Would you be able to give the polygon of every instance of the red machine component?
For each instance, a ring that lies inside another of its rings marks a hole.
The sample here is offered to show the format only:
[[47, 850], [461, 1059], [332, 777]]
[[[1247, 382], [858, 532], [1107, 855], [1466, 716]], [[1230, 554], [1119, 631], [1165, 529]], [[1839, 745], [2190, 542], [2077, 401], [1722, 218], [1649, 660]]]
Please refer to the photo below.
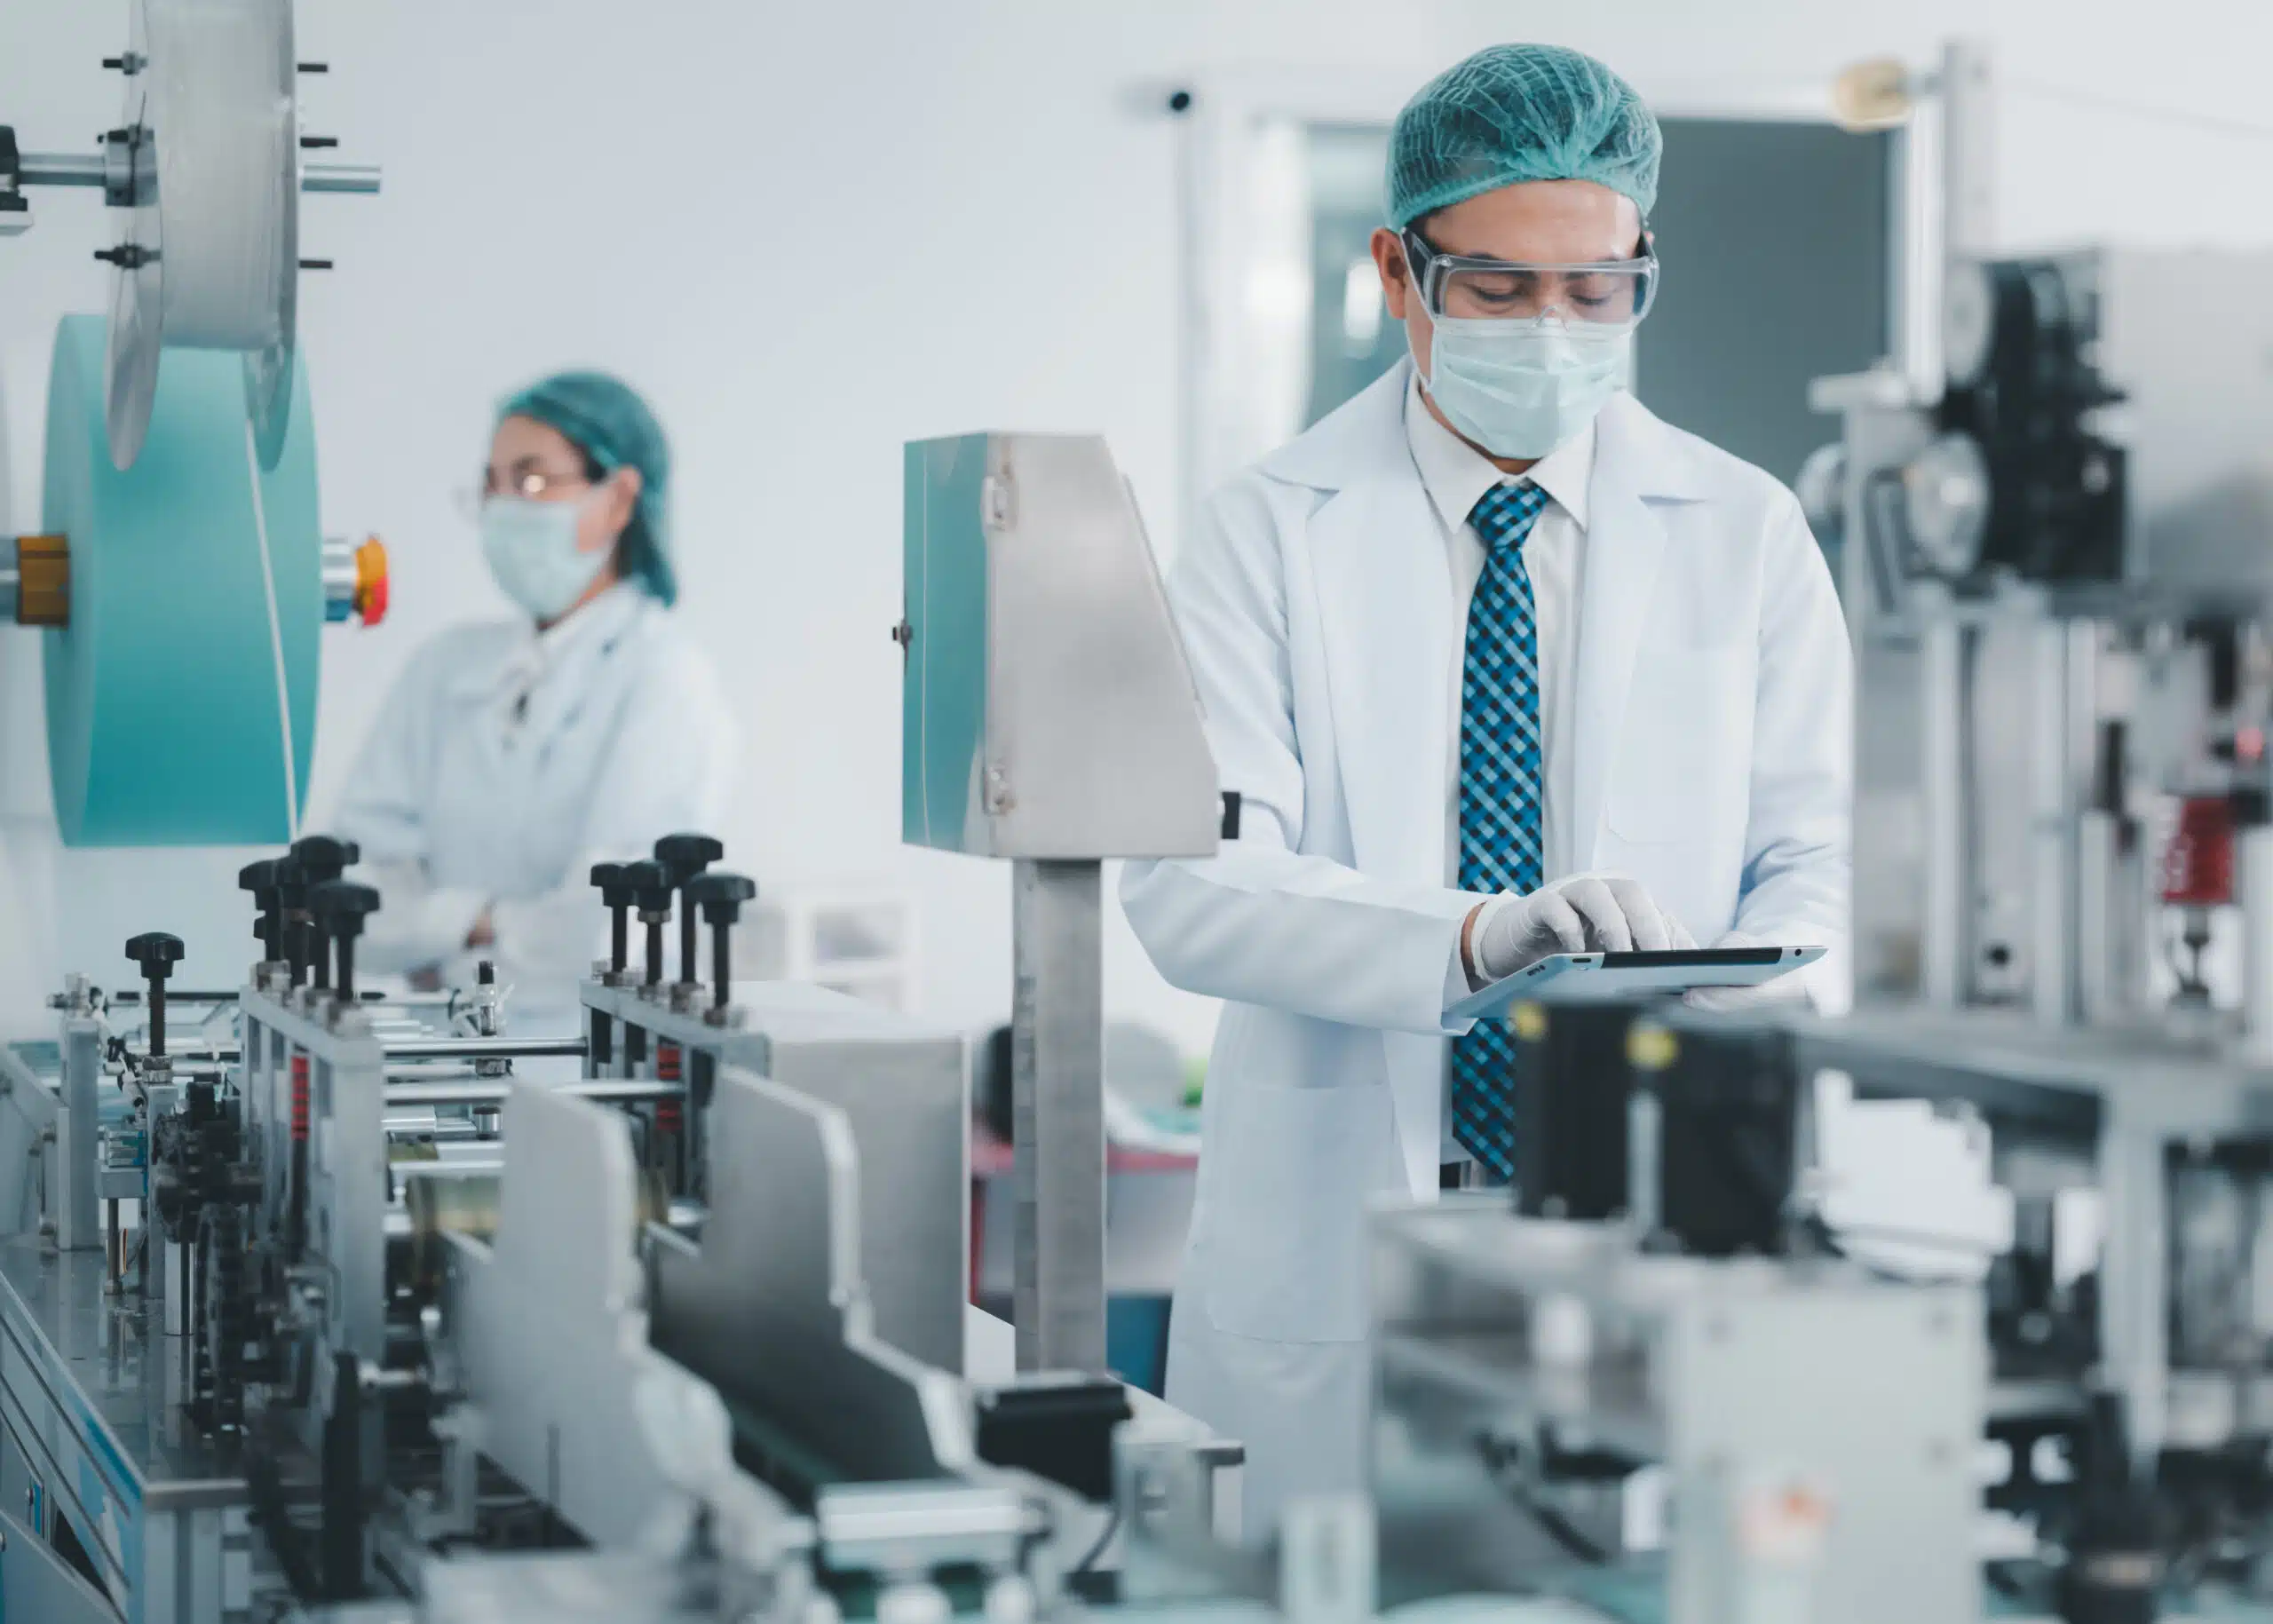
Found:
[[2163, 899], [2166, 905], [2206, 907], [2230, 905], [2235, 899], [2235, 820], [2229, 798], [2222, 796], [2189, 797], [2181, 803], [2177, 825], [2164, 856]]

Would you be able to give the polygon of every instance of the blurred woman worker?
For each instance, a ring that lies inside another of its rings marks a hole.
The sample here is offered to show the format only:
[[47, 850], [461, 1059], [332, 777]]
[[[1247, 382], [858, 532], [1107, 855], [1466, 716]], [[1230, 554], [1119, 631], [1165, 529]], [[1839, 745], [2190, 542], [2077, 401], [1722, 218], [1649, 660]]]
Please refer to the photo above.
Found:
[[508, 1010], [517, 1031], [574, 1028], [576, 979], [588, 973], [604, 916], [587, 878], [591, 862], [644, 857], [667, 832], [717, 829], [725, 813], [735, 749], [733, 725], [712, 669], [670, 610], [677, 591], [667, 522], [669, 459], [664, 433], [645, 401], [620, 380], [595, 372], [569, 372], [532, 385], [502, 405], [475, 503], [484, 554], [497, 584], [522, 615], [443, 630], [411, 657], [354, 768], [336, 825], [359, 844], [368, 876], [383, 892], [362, 955], [373, 970], [403, 971], [423, 985], [471, 983], [473, 962], [489, 958], [517, 993]]

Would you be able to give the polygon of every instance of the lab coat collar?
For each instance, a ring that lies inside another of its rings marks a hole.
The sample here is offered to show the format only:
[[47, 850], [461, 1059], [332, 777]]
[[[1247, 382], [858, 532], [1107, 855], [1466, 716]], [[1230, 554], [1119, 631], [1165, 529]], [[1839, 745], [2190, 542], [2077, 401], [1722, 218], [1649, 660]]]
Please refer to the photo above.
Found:
[[[1259, 463], [1260, 472], [1284, 482], [1334, 493], [1374, 480], [1411, 479], [1414, 466], [1404, 432], [1405, 398], [1415, 370], [1408, 355], [1342, 406]], [[1595, 422], [1593, 475], [1598, 481], [1604, 463], [1615, 463], [1613, 480], [1642, 499], [1699, 500], [1711, 488], [1697, 443], [1658, 418], [1629, 393], [1621, 391], [1604, 405]]]
[[638, 584], [621, 581], [582, 608], [541, 631], [527, 620], [499, 629], [498, 657], [493, 661], [471, 663], [455, 674], [449, 690], [463, 698], [476, 699], [500, 694], [513, 687], [532, 690], [586, 650], [611, 642], [630, 626], [641, 612], [647, 596]]
[[1519, 477], [1510, 476], [1438, 421], [1429, 409], [1416, 376], [1409, 383], [1404, 407], [1404, 423], [1414, 461], [1446, 529], [1456, 532], [1467, 524], [1477, 503], [1491, 490], [1504, 483], [1527, 482], [1544, 491], [1582, 531], [1586, 527], [1596, 430], [1591, 419], [1580, 432]]

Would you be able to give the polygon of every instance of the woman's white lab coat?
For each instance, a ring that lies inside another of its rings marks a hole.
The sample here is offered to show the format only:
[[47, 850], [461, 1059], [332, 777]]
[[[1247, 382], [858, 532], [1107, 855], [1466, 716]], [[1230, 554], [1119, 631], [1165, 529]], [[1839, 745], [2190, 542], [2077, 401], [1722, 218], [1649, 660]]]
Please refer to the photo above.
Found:
[[[1168, 1398], [1247, 1446], [1247, 1533], [1262, 1538], [1289, 1494], [1349, 1490], [1363, 1480], [1369, 1392], [1365, 1210], [1375, 1198], [1434, 1200], [1439, 1174], [1448, 973], [1472, 896], [1446, 887], [1448, 701], [1463, 646], [1445, 551], [1402, 424], [1409, 361], [1215, 495], [1172, 573], [1168, 593], [1193, 663], [1224, 785], [1245, 797], [1240, 837], [1214, 859], [1131, 866], [1121, 895], [1136, 933], [1171, 983], [1227, 1000], [1208, 1079], [1198, 1203], [1175, 1301]], [[1849, 891], [1850, 653], [1840, 603], [1794, 497], [1770, 476], [1662, 422], [1623, 394], [1599, 415], [1577, 626], [1571, 853], [1576, 867], [1631, 874], [1704, 942], [1736, 930], [1769, 942], [1828, 945], [1818, 994], [1840, 998]]]
[[[491, 957], [515, 990], [507, 1012], [517, 1032], [573, 1029], [576, 985], [606, 942], [606, 915], [588, 878], [591, 862], [647, 857], [657, 836], [679, 830], [717, 832], [726, 812], [735, 753], [734, 728], [711, 668], [669, 612], [634, 584], [618, 585], [540, 638], [527, 622], [466, 625], [442, 631], [410, 657], [355, 764], [335, 821], [338, 833], [360, 844], [364, 874], [383, 893], [358, 959], [377, 971], [438, 967], [446, 983], [471, 982], [473, 960]], [[470, 953], [464, 939], [487, 908], [496, 945]]]

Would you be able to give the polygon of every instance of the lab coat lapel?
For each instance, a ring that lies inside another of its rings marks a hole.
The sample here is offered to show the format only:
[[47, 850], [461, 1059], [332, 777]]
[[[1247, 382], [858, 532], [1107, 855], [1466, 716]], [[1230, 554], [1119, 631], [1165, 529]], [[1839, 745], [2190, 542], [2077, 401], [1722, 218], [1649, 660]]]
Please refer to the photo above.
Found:
[[1352, 486], [1332, 497], [1311, 521], [1311, 543], [1341, 772], [1357, 865], [1366, 872], [1432, 885], [1444, 883], [1445, 797], [1452, 652], [1450, 564], [1424, 487], [1399, 443], [1404, 471]]
[[1571, 860], [1579, 869], [1598, 867], [1596, 849], [1604, 820], [1609, 776], [1615, 760], [1642, 635], [1667, 541], [1665, 527], [1642, 497], [1660, 484], [1649, 463], [1666, 432], [1631, 396], [1615, 397], [1598, 419], [1596, 455], [1588, 495], [1589, 515], [1580, 616], [1575, 685]]

